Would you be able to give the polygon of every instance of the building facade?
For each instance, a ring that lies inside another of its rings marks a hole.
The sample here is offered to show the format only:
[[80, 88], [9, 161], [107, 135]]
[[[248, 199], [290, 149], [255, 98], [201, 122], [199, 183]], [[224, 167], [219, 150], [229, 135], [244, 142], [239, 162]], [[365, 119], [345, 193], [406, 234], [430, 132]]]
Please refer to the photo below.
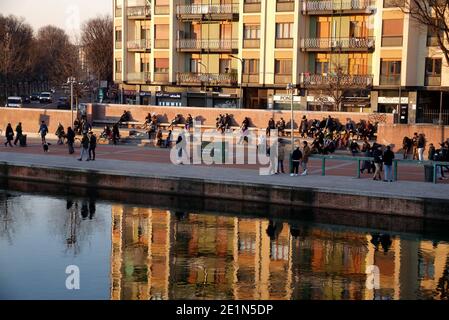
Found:
[[415, 23], [397, 7], [397, 0], [151, 0], [114, 0], [114, 22], [115, 26], [114, 45], [114, 81], [120, 85], [122, 103], [150, 105], [274, 109], [290, 109], [290, 99], [288, 84], [294, 84], [294, 109], [303, 110], [373, 112], [391, 113], [395, 109], [403, 123], [435, 122], [435, 112], [439, 107], [441, 95], [449, 83], [444, 74], [448, 67], [432, 33]]

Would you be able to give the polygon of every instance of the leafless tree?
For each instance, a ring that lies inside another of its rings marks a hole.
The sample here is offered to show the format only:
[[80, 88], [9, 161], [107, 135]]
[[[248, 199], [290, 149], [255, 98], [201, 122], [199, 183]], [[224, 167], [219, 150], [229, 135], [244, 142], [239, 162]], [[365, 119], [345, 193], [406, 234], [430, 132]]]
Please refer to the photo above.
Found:
[[88, 20], [82, 27], [81, 40], [81, 45], [84, 51], [88, 66], [97, 79], [98, 81], [103, 80], [112, 81], [113, 59], [113, 19], [108, 15], [102, 16]]

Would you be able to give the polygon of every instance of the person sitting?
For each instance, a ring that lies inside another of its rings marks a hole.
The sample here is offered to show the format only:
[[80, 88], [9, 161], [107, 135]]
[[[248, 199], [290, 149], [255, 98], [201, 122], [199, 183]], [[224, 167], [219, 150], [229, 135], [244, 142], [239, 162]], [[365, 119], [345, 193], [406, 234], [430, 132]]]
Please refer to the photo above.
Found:
[[350, 150], [352, 154], [352, 156], [356, 156], [356, 154], [360, 152], [360, 147], [358, 143], [354, 140], [352, 140], [350, 144]]
[[174, 129], [174, 127], [180, 124], [181, 124], [182, 116], [181, 114], [177, 114], [173, 120], [172, 120], [170, 125], [169, 128]]
[[186, 130], [189, 131], [190, 131], [193, 126], [193, 118], [191, 114], [188, 114], [186, 121]]
[[121, 124], [131, 121], [131, 116], [129, 111], [125, 110], [124, 111], [121, 117], [120, 116], [119, 125], [123, 125]]
[[277, 130], [278, 128], [279, 134], [280, 136], [284, 136], [285, 134], [286, 123], [284, 119], [282, 117], [279, 122], [278, 120], [277, 126]]
[[63, 145], [64, 143], [65, 133], [63, 125], [60, 123], [59, 123], [56, 131], [55, 134], [58, 138], [57, 144], [59, 145]]
[[107, 124], [104, 128], [104, 129], [100, 137], [103, 139], [107, 139], [111, 140], [112, 138], [112, 131], [108, 125]]
[[268, 120], [268, 125], [266, 131], [266, 135], [269, 136], [270, 136], [271, 132], [271, 130], [275, 130], [276, 129], [276, 125], [274, 119], [272, 118], [270, 118], [269, 122]]
[[171, 143], [173, 138], [172, 134], [172, 130], [169, 130], [167, 138], [165, 141], [165, 145], [164, 146], [165, 148], [169, 148], [171, 145]]
[[79, 135], [81, 134], [81, 124], [79, 119], [77, 119], [79, 118], [75, 119], [74, 124], [74, 132]]
[[162, 142], [163, 134], [161, 129], [158, 129], [156, 136], [157, 144], [157, 146], [162, 147]]

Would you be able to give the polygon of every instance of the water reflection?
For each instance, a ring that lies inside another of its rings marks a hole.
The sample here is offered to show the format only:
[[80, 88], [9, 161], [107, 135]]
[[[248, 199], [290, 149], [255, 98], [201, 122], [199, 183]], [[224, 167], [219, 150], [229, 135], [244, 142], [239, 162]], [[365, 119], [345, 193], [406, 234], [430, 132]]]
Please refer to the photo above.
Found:
[[[143, 207], [107, 203], [90, 198], [82, 199], [19, 195], [12, 197], [2, 194], [0, 200], [0, 269], [0, 298], [79, 299], [195, 299], [356, 299], [449, 299], [449, 243], [412, 234], [398, 234], [298, 221], [286, 222], [280, 219], [256, 219], [231, 216]], [[65, 280], [64, 267], [71, 264], [79, 265], [82, 273], [82, 291], [71, 294], [61, 287]], [[366, 268], [373, 265], [378, 266], [380, 273], [380, 288], [369, 290], [366, 285], [367, 279]], [[33, 280], [33, 289], [27, 285]], [[25, 255], [28, 263], [22, 261]]]

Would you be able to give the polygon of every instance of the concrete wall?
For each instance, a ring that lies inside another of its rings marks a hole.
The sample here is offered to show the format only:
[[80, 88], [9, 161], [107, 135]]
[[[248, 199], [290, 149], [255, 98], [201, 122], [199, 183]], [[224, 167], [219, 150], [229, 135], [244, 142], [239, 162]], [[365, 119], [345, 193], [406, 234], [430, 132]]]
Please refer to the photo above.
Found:
[[[12, 124], [14, 131], [16, 126], [21, 121], [24, 133], [36, 133], [38, 132], [41, 121], [45, 121], [48, 125], [50, 134], [54, 134], [58, 126], [59, 122], [66, 128], [71, 125], [71, 111], [39, 109], [29, 109], [23, 108], [19, 109], [7, 108], [0, 108], [0, 129], [4, 132], [8, 123]], [[76, 119], [76, 115], [74, 112], [74, 116]]]
[[[148, 114], [154, 112], [160, 116], [160, 120], [164, 122], [168, 122], [172, 120], [176, 114], [181, 114], [185, 117], [189, 114], [201, 121], [205, 125], [215, 125], [216, 119], [220, 114], [230, 113], [236, 121], [235, 125], [240, 125], [245, 117], [250, 117], [252, 127], [266, 128], [269, 119], [273, 116], [276, 121], [283, 117], [288, 123], [288, 127], [291, 117], [291, 112], [285, 110], [281, 111], [240, 109], [195, 108], [193, 107], [170, 107], [148, 106], [115, 105], [96, 104], [92, 106], [92, 116], [93, 120], [118, 120], [125, 110], [130, 111], [134, 121], [143, 121]], [[295, 111], [295, 127], [297, 127], [305, 114], [309, 120], [327, 118], [329, 114], [338, 119], [344, 125], [349, 118], [357, 123], [360, 119], [382, 122], [385, 121], [390, 124], [394, 123], [392, 114], [385, 115], [377, 114], [338, 112], [319, 112]]]
[[[434, 125], [422, 124], [408, 125], [404, 125], [396, 124], [394, 125], [380, 125], [378, 133], [378, 142], [384, 144], [389, 144], [394, 145], [396, 151], [402, 149], [402, 141], [405, 136], [412, 137], [415, 132], [425, 134], [428, 146], [432, 142], [438, 150], [439, 146], [439, 143], [443, 140], [449, 139], [449, 126], [445, 126], [443, 131], [442, 127]], [[425, 152], [425, 158], [427, 158], [427, 152]]]

